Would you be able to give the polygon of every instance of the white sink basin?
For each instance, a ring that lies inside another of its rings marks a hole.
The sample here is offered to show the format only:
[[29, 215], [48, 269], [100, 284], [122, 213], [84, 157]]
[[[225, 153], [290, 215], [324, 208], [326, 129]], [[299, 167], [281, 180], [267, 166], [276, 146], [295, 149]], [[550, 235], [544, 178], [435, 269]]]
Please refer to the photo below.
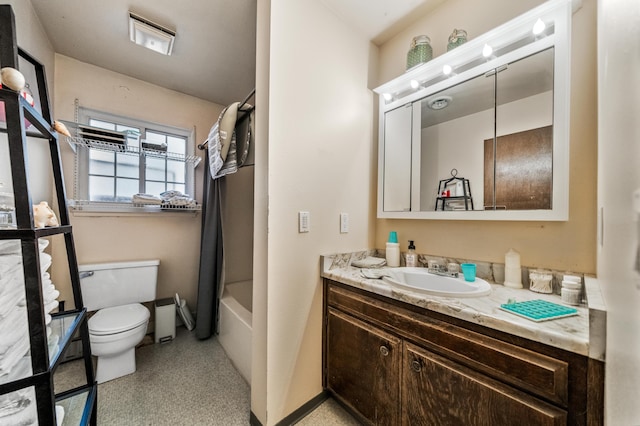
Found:
[[437, 296], [450, 297], [477, 297], [487, 295], [491, 293], [491, 287], [488, 282], [477, 277], [474, 282], [469, 282], [465, 281], [461, 272], [458, 278], [436, 275], [431, 273], [425, 268], [402, 267], [398, 268], [386, 269], [383, 279], [386, 282], [398, 287], [418, 292]]

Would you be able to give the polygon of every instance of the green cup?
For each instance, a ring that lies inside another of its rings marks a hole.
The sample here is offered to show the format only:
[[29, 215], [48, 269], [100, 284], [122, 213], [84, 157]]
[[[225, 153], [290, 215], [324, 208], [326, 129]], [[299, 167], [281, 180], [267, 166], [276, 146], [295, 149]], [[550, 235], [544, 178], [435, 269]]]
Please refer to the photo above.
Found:
[[465, 281], [472, 282], [474, 282], [476, 277], [476, 265], [471, 263], [462, 263], [461, 266]]

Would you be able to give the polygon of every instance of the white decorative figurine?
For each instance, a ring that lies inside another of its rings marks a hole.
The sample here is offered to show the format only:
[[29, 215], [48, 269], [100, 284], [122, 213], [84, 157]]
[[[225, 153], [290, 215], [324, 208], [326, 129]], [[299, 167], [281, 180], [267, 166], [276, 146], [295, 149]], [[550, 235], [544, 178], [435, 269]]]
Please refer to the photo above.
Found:
[[46, 201], [43, 201], [36, 205], [33, 205], [34, 222], [35, 228], [42, 228], [46, 226], [51, 226], [55, 227], [60, 225], [55, 214]]

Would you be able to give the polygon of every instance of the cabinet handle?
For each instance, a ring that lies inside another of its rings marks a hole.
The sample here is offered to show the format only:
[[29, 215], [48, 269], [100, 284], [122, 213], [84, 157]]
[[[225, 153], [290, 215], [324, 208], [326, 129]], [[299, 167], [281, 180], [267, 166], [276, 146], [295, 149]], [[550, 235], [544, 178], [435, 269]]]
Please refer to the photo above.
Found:
[[390, 352], [389, 348], [383, 345], [379, 348], [381, 355], [386, 357], [387, 356], [388, 356]]
[[415, 372], [420, 372], [421, 370], [421, 363], [417, 360], [413, 360], [411, 363], [411, 369]]

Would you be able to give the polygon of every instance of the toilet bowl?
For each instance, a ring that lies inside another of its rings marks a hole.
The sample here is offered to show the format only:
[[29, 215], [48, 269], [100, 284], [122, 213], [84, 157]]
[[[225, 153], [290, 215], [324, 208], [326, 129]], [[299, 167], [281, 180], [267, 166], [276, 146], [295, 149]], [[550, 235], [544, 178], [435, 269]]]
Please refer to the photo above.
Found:
[[88, 321], [88, 325], [92, 354], [98, 357], [99, 367], [96, 374], [97, 383], [101, 383], [136, 372], [135, 353], [135, 346], [142, 341], [146, 333], [150, 315], [149, 309], [140, 304], [130, 304], [122, 306], [101, 309]]
[[150, 311], [140, 303], [154, 301], [156, 293], [158, 260], [145, 261], [84, 265], [79, 265], [82, 294], [87, 311], [97, 311], [88, 321], [89, 336], [92, 354], [97, 357], [96, 382], [101, 383], [136, 372], [135, 349], [136, 345], [141, 342], [147, 331]]

